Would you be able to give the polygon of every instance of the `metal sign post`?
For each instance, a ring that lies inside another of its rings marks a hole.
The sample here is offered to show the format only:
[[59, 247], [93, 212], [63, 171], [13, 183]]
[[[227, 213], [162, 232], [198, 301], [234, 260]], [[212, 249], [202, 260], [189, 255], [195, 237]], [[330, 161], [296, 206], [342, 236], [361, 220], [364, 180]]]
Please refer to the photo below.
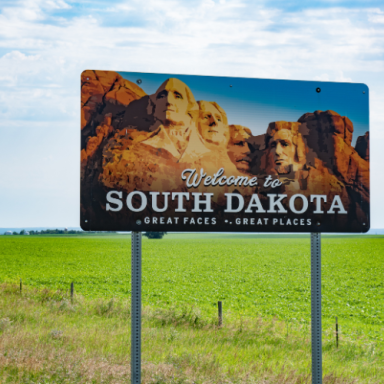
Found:
[[141, 232], [132, 232], [131, 235], [131, 307], [131, 384], [141, 384], [141, 273], [141, 259], [142, 237]]
[[311, 233], [311, 302], [312, 346], [312, 384], [322, 384], [322, 336], [321, 313], [321, 233]]

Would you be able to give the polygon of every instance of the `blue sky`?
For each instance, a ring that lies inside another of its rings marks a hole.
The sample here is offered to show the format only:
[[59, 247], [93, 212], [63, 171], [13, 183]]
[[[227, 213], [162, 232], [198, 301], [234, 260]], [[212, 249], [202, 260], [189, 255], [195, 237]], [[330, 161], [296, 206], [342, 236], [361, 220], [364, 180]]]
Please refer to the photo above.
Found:
[[[384, 117], [382, 110], [384, 103], [384, 7], [381, 1], [260, 1], [226, 0], [184, 1], [138, 0], [128, 1], [2, 0], [0, 6], [0, 227], [47, 226], [77, 226], [79, 222], [79, 166], [80, 74], [85, 69], [99, 69], [132, 72], [163, 73], [296, 80], [316, 83], [321, 81], [367, 84], [370, 101], [372, 227], [384, 228], [384, 206], [381, 200], [384, 182], [381, 176], [382, 162], [379, 155], [384, 147]], [[309, 99], [294, 110], [297, 100], [290, 98], [287, 109], [281, 105], [272, 111], [278, 119], [298, 118], [303, 110], [312, 106]], [[348, 115], [354, 122], [356, 131], [364, 131], [366, 123], [357, 109], [350, 110], [339, 99], [335, 100], [337, 112]], [[231, 121], [239, 123], [245, 116], [243, 105], [233, 106], [227, 111]], [[260, 109], [258, 127], [264, 127], [271, 113], [267, 109]], [[209, 98], [208, 90], [197, 90], [200, 98]], [[245, 125], [253, 124], [254, 118], [249, 118]], [[223, 96], [221, 103], [228, 103]]]
[[[147, 94], [153, 94], [162, 83], [169, 77], [176, 77], [188, 85], [197, 100], [215, 101], [226, 111], [229, 124], [238, 124], [246, 126], [251, 129], [254, 135], [264, 134], [270, 122], [283, 120], [288, 121], [297, 121], [303, 114], [317, 110], [333, 110], [350, 119], [354, 125], [353, 146], [355, 144], [357, 137], [365, 134], [369, 129], [369, 88], [364, 84], [315, 81], [301, 81], [266, 79], [198, 76], [174, 74], [158, 74], [118, 72], [125, 78], [133, 82], [141, 81], [140, 85]], [[316, 92], [317, 87], [321, 89], [320, 93]]]

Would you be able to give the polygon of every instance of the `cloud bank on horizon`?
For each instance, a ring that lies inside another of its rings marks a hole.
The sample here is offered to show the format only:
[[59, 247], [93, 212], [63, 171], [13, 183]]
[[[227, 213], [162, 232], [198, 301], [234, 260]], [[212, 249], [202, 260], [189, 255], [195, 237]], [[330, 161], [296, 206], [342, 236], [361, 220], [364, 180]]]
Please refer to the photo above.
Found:
[[251, 1], [232, 0], [180, 1], [100, 1], [29, 0], [15, 1], [3, 0], [0, 6], [0, 157], [2, 167], [0, 182], [0, 227], [47, 226], [77, 226], [79, 222], [79, 169], [80, 73], [85, 69], [251, 77], [281, 79], [355, 82], [367, 84], [370, 89], [371, 174], [372, 228], [384, 227], [384, 206], [379, 194], [384, 188], [380, 170], [380, 153], [384, 144], [384, 131], [380, 129], [384, 122], [383, 107], [384, 65], [384, 7], [381, 1], [336, 1], [303, 2], [266, 1], [255, 4]]

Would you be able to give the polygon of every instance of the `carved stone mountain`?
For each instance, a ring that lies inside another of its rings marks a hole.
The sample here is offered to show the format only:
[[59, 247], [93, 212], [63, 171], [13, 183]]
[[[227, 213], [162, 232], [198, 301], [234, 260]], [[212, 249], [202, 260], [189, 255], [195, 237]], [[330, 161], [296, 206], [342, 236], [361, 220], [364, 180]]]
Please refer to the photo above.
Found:
[[119, 127], [127, 114], [128, 114], [133, 121], [140, 121], [142, 115], [146, 115], [145, 108], [136, 108], [136, 106], [129, 108], [132, 103], [143, 104], [148, 97], [144, 91], [136, 84], [123, 78], [118, 73], [109, 71], [97, 71], [85, 70], [81, 76], [81, 125], [82, 133], [81, 148], [82, 146], [81, 159], [83, 168], [85, 167], [90, 157], [94, 156], [96, 152]]
[[369, 161], [369, 132], [366, 132], [364, 136], [359, 136], [357, 139], [356, 145], [355, 148], [356, 151], [364, 160]]
[[[343, 117], [333, 111], [316, 111], [313, 113], [306, 113], [298, 120], [301, 124], [300, 131], [309, 151], [307, 155], [307, 164], [314, 164], [315, 158], [321, 160], [328, 169], [342, 182], [347, 186], [362, 193], [366, 199], [369, 199], [369, 162], [364, 158], [368, 156], [365, 151], [363, 158], [352, 145], [353, 124], [347, 117]], [[357, 143], [369, 142], [369, 138], [367, 134], [366, 136], [357, 138]], [[365, 150], [370, 145], [366, 144]], [[360, 143], [360, 147], [364, 146]]]

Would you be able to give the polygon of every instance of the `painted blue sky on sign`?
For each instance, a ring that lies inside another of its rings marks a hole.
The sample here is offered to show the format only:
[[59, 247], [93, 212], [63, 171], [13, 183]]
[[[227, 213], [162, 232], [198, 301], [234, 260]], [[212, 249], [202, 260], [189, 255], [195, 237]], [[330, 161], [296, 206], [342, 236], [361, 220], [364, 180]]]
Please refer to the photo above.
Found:
[[[310, 81], [271, 80], [263, 79], [202, 76], [119, 72], [121, 76], [133, 82], [141, 79], [140, 87], [148, 94], [153, 94], [162, 83], [169, 77], [175, 77], [186, 83], [192, 91], [196, 100], [216, 101], [226, 112], [229, 124], [239, 124], [249, 127], [255, 136], [265, 133], [269, 123], [275, 121], [296, 121], [305, 113], [317, 110], [332, 110], [350, 119], [354, 125], [353, 146], [357, 138], [369, 130], [369, 88], [364, 84]], [[320, 88], [320, 93], [316, 92], [316, 88]]]

